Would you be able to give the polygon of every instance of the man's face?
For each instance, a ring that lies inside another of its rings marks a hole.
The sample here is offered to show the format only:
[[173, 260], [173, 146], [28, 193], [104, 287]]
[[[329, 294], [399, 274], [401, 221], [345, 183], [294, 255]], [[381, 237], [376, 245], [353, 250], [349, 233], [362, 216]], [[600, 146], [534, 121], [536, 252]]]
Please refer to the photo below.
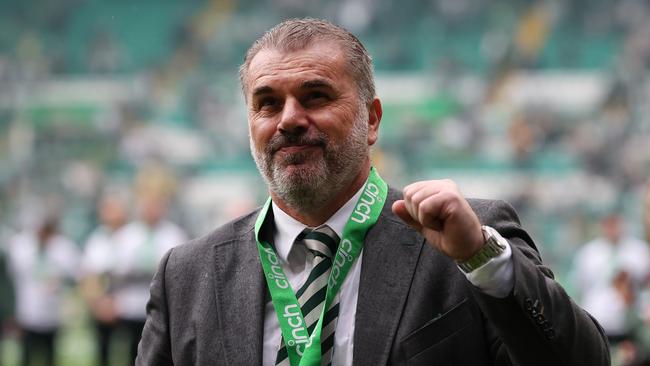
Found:
[[342, 51], [333, 43], [320, 42], [305, 49], [286, 53], [275, 49], [263, 49], [253, 58], [249, 68], [246, 88], [251, 145], [252, 152], [259, 169], [274, 193], [294, 208], [311, 208], [339, 193], [357, 176], [368, 159], [368, 148], [376, 139], [376, 124], [369, 125], [369, 109], [359, 98], [356, 86], [346, 69], [346, 61]]
[[112, 229], [116, 229], [120, 227], [126, 223], [127, 219], [127, 214], [125, 204], [119, 199], [110, 197], [102, 200], [98, 209], [99, 218], [102, 223]]
[[603, 219], [601, 225], [602, 225], [603, 235], [611, 242], [616, 244], [622, 236], [623, 232], [623, 226], [621, 217], [613, 214], [608, 216]]
[[154, 195], [145, 195], [139, 198], [138, 206], [139, 212], [139, 216], [142, 221], [148, 225], [152, 227], [157, 225], [164, 217], [166, 213], [167, 207], [165, 200], [161, 198]]

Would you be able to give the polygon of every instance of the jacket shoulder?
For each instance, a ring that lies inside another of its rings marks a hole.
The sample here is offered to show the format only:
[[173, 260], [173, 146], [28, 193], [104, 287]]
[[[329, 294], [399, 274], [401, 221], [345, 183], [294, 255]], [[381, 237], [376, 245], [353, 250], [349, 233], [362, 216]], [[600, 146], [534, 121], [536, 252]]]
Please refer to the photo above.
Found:
[[517, 225], [521, 224], [520, 220], [515, 210], [511, 204], [503, 200], [468, 198], [467, 201], [478, 217], [483, 224], [492, 226], [491, 223], [500, 222], [512, 222]]
[[173, 253], [169, 256], [177, 260], [183, 258], [194, 261], [204, 256], [211, 247], [234, 241], [248, 240], [254, 228], [255, 221], [260, 210], [260, 207], [245, 215], [235, 219], [227, 223], [200, 237], [195, 238], [172, 249]]

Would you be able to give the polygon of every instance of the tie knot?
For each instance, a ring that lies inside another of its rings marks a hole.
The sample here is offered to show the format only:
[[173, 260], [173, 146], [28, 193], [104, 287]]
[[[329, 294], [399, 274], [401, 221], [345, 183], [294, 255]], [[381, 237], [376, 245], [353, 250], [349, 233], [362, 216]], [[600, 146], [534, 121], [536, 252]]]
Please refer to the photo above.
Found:
[[334, 256], [338, 247], [339, 238], [335, 231], [326, 225], [322, 225], [316, 228], [305, 228], [298, 237], [297, 240], [302, 242], [315, 256], [324, 256], [330, 258]]

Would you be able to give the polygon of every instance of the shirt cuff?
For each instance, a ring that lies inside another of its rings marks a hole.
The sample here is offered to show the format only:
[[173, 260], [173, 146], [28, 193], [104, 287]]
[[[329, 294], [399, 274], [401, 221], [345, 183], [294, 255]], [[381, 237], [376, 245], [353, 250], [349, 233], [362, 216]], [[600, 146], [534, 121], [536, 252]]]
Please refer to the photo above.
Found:
[[505, 246], [505, 250], [498, 256], [493, 258], [483, 265], [468, 273], [461, 271], [472, 284], [486, 294], [498, 298], [505, 298], [510, 294], [514, 286], [514, 272], [512, 260], [512, 252], [509, 242], [495, 232], [500, 243]]

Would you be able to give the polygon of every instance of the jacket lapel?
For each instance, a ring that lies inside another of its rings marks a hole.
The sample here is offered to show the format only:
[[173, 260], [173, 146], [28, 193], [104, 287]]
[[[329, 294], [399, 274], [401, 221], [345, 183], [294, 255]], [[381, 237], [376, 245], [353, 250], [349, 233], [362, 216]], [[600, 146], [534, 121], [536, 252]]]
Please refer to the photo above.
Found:
[[[386, 365], [390, 351], [423, 243], [424, 239], [393, 215], [391, 211], [392, 203], [401, 196], [395, 190], [389, 190], [389, 194], [378, 223], [369, 231], [364, 244], [355, 326], [353, 364]], [[266, 287], [254, 237], [253, 226], [256, 215], [252, 215], [252, 219], [242, 222], [241, 230], [233, 230], [243, 234], [238, 238], [213, 245], [215, 263], [213, 272], [215, 288], [217, 323], [217, 333], [221, 338], [227, 364], [262, 364], [262, 354], [264, 314]], [[264, 225], [268, 230], [271, 225]]]
[[399, 220], [391, 211], [392, 203], [401, 195], [391, 189], [378, 223], [368, 233], [364, 245], [355, 326], [353, 358], [354, 364], [385, 365], [387, 361], [414, 273], [424, 239]]
[[239, 365], [258, 365], [262, 363], [262, 353], [265, 289], [265, 284], [253, 231], [253, 222], [249, 222], [244, 235], [240, 238], [214, 245], [215, 263], [214, 277], [218, 322], [218, 330], [216, 334], [220, 334], [225, 354], [226, 364]]

